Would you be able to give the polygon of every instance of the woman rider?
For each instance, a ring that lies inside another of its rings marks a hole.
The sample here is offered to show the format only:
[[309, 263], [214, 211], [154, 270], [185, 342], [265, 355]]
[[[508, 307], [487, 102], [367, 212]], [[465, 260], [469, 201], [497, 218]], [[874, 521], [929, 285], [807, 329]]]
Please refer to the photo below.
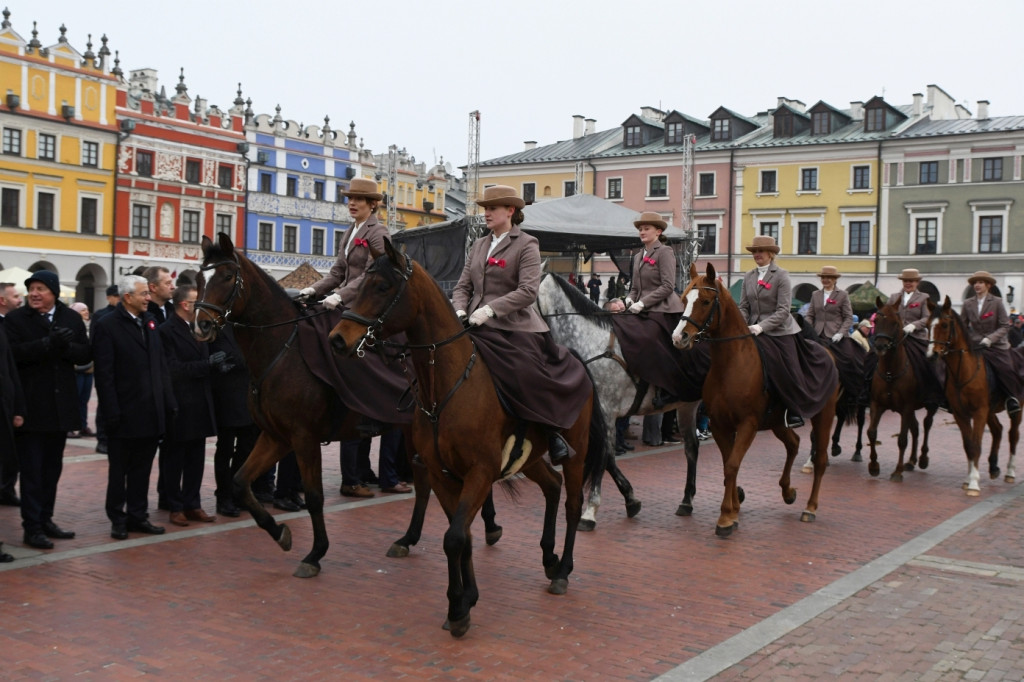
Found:
[[804, 316], [805, 321], [812, 326], [817, 337], [831, 349], [840, 375], [840, 380], [844, 387], [844, 393], [859, 401], [865, 397], [869, 387], [864, 380], [864, 360], [865, 352], [861, 346], [848, 335], [854, 322], [852, 308], [848, 293], [836, 287], [838, 278], [842, 276], [836, 267], [827, 265], [822, 267], [818, 275], [822, 283], [822, 288], [812, 294], [808, 309]]
[[484, 208], [485, 222], [491, 234], [474, 241], [452, 298], [457, 315], [472, 326], [474, 342], [516, 416], [544, 427], [548, 433], [548, 450], [551, 461], [557, 464], [572, 455], [559, 431], [574, 425], [593, 388], [582, 362], [552, 340], [547, 325], [534, 306], [541, 278], [541, 260], [538, 240], [521, 230], [524, 202], [512, 187], [499, 185], [486, 188], [477, 204]]
[[1013, 415], [1021, 411], [1019, 399], [1022, 393], [1021, 368], [1015, 364], [1013, 353], [1007, 339], [1011, 323], [1002, 299], [989, 292], [996, 283], [995, 278], [986, 271], [976, 271], [967, 281], [973, 286], [976, 296], [965, 301], [962, 306], [962, 317], [967, 327], [972, 348], [980, 348], [990, 371], [989, 375], [1007, 397], [1005, 405], [1008, 414]]

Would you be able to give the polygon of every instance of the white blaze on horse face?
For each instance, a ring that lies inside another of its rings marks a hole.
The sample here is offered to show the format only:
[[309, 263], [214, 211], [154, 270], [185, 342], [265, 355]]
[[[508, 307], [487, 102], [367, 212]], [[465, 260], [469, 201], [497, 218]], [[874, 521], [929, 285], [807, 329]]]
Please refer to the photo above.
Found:
[[938, 318], [937, 318], [931, 322], [929, 326], [929, 342], [927, 346], [926, 357], [932, 357], [934, 353], [935, 328], [938, 323]]
[[687, 318], [692, 314], [695, 302], [698, 297], [698, 293], [695, 289], [691, 289], [683, 298], [685, 305], [682, 319], [680, 320], [672, 334], [673, 344], [680, 348], [682, 341], [682, 332], [685, 326]]

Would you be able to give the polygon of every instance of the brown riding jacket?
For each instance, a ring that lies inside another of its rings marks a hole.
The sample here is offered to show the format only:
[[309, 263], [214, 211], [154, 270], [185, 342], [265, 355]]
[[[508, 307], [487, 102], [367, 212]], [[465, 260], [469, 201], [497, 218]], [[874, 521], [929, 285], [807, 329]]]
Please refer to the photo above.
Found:
[[847, 292], [839, 289], [834, 289], [826, 300], [824, 290], [815, 291], [812, 295], [809, 307], [804, 317], [807, 322], [813, 326], [816, 333], [823, 337], [831, 337], [840, 331], [846, 335], [853, 323], [852, 307]]
[[[349, 307], [354, 300], [357, 291], [366, 271], [373, 260], [369, 246], [381, 253], [385, 250], [384, 239], [389, 235], [386, 226], [378, 221], [376, 215], [372, 215], [358, 230], [349, 229], [340, 245], [336, 262], [327, 276], [312, 285], [318, 296], [324, 296], [332, 292], [337, 288], [344, 306]], [[345, 246], [350, 243], [348, 253], [345, 253]], [[361, 242], [368, 242], [369, 247]]]
[[746, 273], [744, 277], [739, 308], [748, 325], [759, 324], [763, 333], [769, 336], [783, 336], [800, 333], [799, 326], [791, 314], [792, 290], [788, 272], [772, 262], [767, 269], [763, 280], [764, 284], [759, 284], [757, 267]]
[[990, 339], [992, 348], [1004, 349], [1010, 349], [1010, 345], [1007, 339], [1008, 332], [1011, 325], [1009, 317], [1001, 298], [987, 294], [982, 304], [980, 314], [978, 308], [977, 297], [971, 297], [962, 304], [961, 316], [968, 328], [972, 347], [977, 347], [985, 336]]
[[657, 240], [645, 256], [643, 248], [637, 252], [633, 259], [631, 287], [628, 296], [635, 302], [643, 302], [645, 311], [653, 312], [681, 313], [686, 309], [674, 289], [676, 277], [676, 259], [671, 247]]
[[927, 323], [929, 316], [927, 305], [930, 296], [919, 291], [913, 291], [906, 307], [903, 303], [903, 292], [901, 291], [889, 297], [888, 304], [896, 306], [900, 317], [904, 325], [914, 323], [915, 329], [911, 336], [927, 343], [928, 337]]

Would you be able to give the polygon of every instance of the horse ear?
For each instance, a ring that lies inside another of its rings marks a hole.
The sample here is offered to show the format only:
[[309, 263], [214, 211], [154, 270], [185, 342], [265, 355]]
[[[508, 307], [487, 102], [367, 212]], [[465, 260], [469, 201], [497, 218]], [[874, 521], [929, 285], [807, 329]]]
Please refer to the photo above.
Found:
[[880, 310], [886, 303], [881, 296], [876, 295], [875, 304], [876, 304], [876, 308]]
[[218, 243], [220, 248], [227, 257], [233, 254], [234, 246], [229, 236], [226, 233], [222, 232], [218, 234]]
[[[948, 312], [951, 308], [952, 303], [948, 295], [946, 295], [943, 304], [942, 308], [944, 312]], [[931, 303], [930, 298], [928, 303]]]
[[691, 282], [697, 278], [698, 274], [695, 262], [691, 262], [689, 270], [689, 278]]
[[212, 242], [207, 235], [203, 235], [201, 242], [201, 249], [205, 257], [212, 246]]
[[[929, 313], [930, 314], [932, 314], [937, 306], [936, 305], [929, 297], [926, 302], [926, 306]], [[948, 301], [948, 296], [947, 299]]]
[[714, 267], [709, 260], [706, 267], [706, 276], [709, 283], [714, 284], [717, 278], [716, 271]]

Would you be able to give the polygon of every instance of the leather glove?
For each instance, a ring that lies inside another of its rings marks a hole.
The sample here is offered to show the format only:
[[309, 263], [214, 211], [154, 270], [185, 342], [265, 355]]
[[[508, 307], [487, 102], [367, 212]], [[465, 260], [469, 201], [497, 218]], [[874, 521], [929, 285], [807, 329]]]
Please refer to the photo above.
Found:
[[763, 332], [762, 328], [758, 323], [753, 325], [749, 325], [749, 332], [755, 336], [759, 335]]
[[988, 337], [984, 337], [981, 341], [981, 345], [987, 348], [991, 346], [991, 341]]
[[915, 325], [911, 324], [908, 324], [904, 326], [903, 331], [905, 334], [912, 334], [916, 329]]
[[323, 300], [323, 304], [327, 309], [332, 310], [338, 307], [341, 303], [341, 298], [339, 294], [335, 293], [329, 296]]
[[210, 354], [209, 357], [209, 364], [212, 366], [222, 366], [226, 361], [226, 351], [217, 351]]
[[221, 374], [225, 374], [230, 372], [235, 369], [236, 365], [230, 362], [225, 362], [220, 364], [218, 368]]
[[461, 321], [465, 321], [467, 317], [467, 313], [463, 310], [456, 310], [456, 315], [460, 320]]
[[307, 298], [316, 298], [317, 294], [316, 290], [312, 287], [306, 287], [299, 292], [299, 296]]
[[62, 349], [68, 346], [74, 338], [74, 332], [68, 328], [53, 326], [49, 332], [50, 343], [52, 347]]
[[479, 326], [485, 323], [489, 319], [495, 317], [495, 314], [492, 308], [488, 305], [484, 305], [483, 307], [479, 308], [470, 315], [469, 319], [469, 323], [474, 326]]
[[642, 301], [637, 302], [633, 303], [629, 306], [628, 311], [631, 313], [637, 314], [643, 311], [645, 307]]
[[831, 339], [833, 343], [838, 343], [843, 339], [844, 335], [842, 332], [838, 332], [832, 336]]
[[631, 307], [634, 303], [634, 302], [631, 298], [627, 297], [624, 300], [624, 304], [627, 309]]

